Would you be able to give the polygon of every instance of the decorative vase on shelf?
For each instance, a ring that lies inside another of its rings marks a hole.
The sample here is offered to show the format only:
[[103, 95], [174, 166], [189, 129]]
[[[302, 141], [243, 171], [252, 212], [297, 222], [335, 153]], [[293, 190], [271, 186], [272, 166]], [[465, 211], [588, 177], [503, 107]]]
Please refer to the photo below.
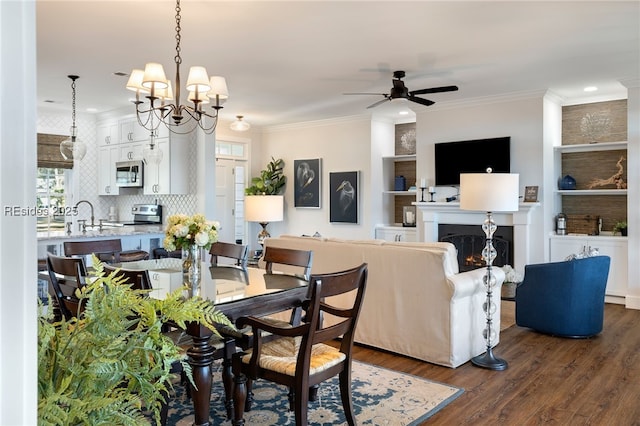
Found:
[[575, 190], [576, 188], [576, 181], [573, 177], [569, 175], [566, 175], [558, 181], [558, 185], [560, 190]]
[[195, 244], [192, 244], [182, 248], [182, 255], [183, 277], [184, 284], [188, 287], [189, 295], [191, 297], [195, 297], [200, 295], [201, 271], [201, 247]]

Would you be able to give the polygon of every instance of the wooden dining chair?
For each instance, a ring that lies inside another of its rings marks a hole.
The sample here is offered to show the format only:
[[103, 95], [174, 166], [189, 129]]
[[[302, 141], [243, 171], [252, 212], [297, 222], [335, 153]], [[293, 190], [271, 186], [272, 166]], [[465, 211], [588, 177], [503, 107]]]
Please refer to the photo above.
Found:
[[54, 300], [56, 305], [54, 308], [54, 316], [56, 320], [63, 318], [68, 321], [77, 316], [82, 309], [79, 299], [75, 295], [75, 290], [86, 285], [86, 279], [87, 273], [83, 258], [77, 258], [57, 256], [49, 253], [47, 259], [47, 267]]
[[122, 243], [120, 239], [105, 239], [103, 240], [79, 241], [65, 241], [63, 245], [65, 256], [86, 256], [94, 254], [103, 262], [110, 263], [116, 263], [130, 261], [145, 260], [149, 258], [148, 252], [141, 250], [132, 250], [122, 251]]
[[106, 274], [110, 274], [116, 271], [120, 272], [115, 276], [120, 276], [124, 277], [125, 281], [123, 282], [130, 284], [132, 287], [132, 289], [145, 290], [152, 290], [152, 286], [151, 281], [148, 270], [137, 270], [122, 268], [118, 268], [112, 265], [107, 264], [103, 264], [103, 268]]
[[313, 255], [312, 251], [266, 246], [263, 259], [265, 263], [265, 270], [269, 273], [273, 273], [273, 265], [276, 264], [294, 266], [303, 268], [303, 273], [301, 274], [305, 279], [309, 279], [311, 271]]
[[[312, 275], [309, 281], [310, 296], [306, 304], [306, 321], [299, 325], [291, 327], [280, 327], [260, 318], [250, 316], [240, 317], [237, 321], [237, 327], [252, 327], [253, 341], [251, 349], [233, 355], [233, 371], [235, 383], [233, 426], [243, 425], [247, 395], [247, 380], [263, 379], [287, 386], [290, 390], [290, 402], [295, 413], [296, 425], [307, 426], [307, 409], [310, 388], [334, 376], [339, 376], [341, 398], [348, 425], [355, 425], [351, 392], [351, 366], [355, 329], [362, 304], [366, 285], [368, 270], [367, 264], [363, 263], [358, 267], [340, 272]], [[356, 291], [351, 306], [333, 306], [327, 298]], [[281, 337], [264, 343], [262, 339], [264, 333]], [[339, 337], [341, 341], [338, 348], [328, 343]], [[331, 325], [325, 326], [323, 319], [332, 318]]]
[[247, 245], [237, 244], [218, 241], [212, 244], [209, 252], [211, 256], [210, 261], [212, 266], [217, 266], [219, 257], [234, 259], [237, 266], [246, 267], [247, 262], [248, 250]]

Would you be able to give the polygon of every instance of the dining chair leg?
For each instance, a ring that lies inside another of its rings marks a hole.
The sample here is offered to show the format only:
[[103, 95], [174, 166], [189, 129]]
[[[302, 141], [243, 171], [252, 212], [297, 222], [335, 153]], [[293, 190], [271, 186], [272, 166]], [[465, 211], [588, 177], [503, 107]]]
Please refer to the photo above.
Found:
[[339, 375], [339, 381], [340, 393], [344, 412], [347, 423], [350, 426], [355, 426], [355, 416], [353, 410], [352, 398], [351, 385], [351, 369], [349, 368], [342, 371]]
[[224, 348], [224, 352], [222, 364], [222, 380], [224, 387], [225, 400], [224, 403], [226, 409], [227, 419], [233, 419], [233, 404], [234, 380], [232, 370], [232, 356], [235, 351], [235, 343], [234, 339], [225, 339]]
[[252, 391], [253, 384], [253, 380], [248, 378], [247, 377], [246, 384], [246, 390], [247, 388], [246, 395], [245, 407], [244, 411], [247, 412], [251, 411], [252, 407], [253, 399], [254, 401], [253, 395], [254, 395]]

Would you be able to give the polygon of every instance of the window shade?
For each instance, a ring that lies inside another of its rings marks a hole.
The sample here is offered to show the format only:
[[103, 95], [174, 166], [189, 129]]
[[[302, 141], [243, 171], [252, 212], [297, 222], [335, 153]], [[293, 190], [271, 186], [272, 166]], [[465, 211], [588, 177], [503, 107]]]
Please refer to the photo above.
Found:
[[51, 168], [58, 168], [73, 169], [73, 160], [65, 160], [60, 153], [60, 143], [69, 137], [68, 136], [47, 134], [42, 134], [38, 133], [37, 138], [37, 161], [38, 167]]

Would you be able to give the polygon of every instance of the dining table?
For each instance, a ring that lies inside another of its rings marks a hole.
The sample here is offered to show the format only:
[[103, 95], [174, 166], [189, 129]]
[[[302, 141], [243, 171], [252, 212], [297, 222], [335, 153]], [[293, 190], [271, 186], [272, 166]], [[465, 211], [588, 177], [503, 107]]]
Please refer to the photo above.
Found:
[[[233, 324], [242, 316], [262, 316], [274, 314], [298, 306], [307, 298], [308, 280], [301, 276], [274, 271], [269, 273], [263, 269], [225, 264], [214, 266], [206, 262], [201, 262], [201, 283], [196, 295], [214, 302], [216, 308], [227, 316]], [[187, 323], [186, 332], [192, 339], [193, 344], [187, 351], [188, 361], [191, 367], [195, 388], [191, 388], [194, 411], [194, 426], [211, 426], [209, 414], [210, 405], [210, 397], [213, 381], [212, 371], [215, 349], [210, 342], [214, 331], [199, 323]], [[161, 280], [171, 286], [163, 291], [174, 291], [178, 288], [184, 288], [185, 296], [195, 296], [184, 287], [182, 264], [181, 259], [165, 258], [130, 262], [124, 262], [118, 265], [127, 269], [148, 270], [151, 277], [169, 273], [167, 280]], [[238, 336], [226, 335], [224, 329], [218, 329], [220, 333], [228, 339], [234, 339]], [[230, 365], [222, 373], [231, 376]]]

